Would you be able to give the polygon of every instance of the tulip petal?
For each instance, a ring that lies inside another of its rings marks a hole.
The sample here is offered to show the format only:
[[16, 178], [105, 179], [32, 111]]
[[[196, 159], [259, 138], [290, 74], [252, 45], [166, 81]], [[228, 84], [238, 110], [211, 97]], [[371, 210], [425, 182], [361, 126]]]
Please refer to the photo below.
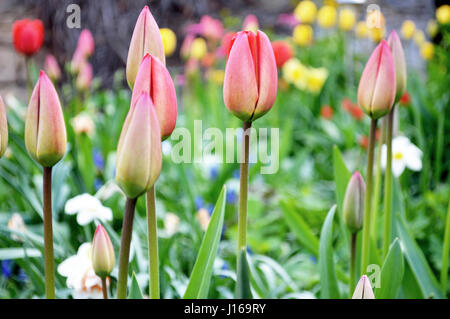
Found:
[[396, 82], [396, 95], [395, 100], [398, 101], [406, 90], [406, 79], [407, 75], [405, 57], [400, 38], [395, 30], [393, 30], [390, 35], [388, 39], [388, 43], [391, 49], [394, 61], [395, 68]]

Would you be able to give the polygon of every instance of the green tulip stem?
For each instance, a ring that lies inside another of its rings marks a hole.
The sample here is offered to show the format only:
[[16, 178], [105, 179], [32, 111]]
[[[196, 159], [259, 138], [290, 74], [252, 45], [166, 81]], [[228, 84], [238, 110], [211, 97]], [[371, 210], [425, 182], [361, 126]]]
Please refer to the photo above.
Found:
[[372, 208], [371, 233], [371, 238], [376, 241], [377, 238], [377, 231], [378, 215], [380, 199], [381, 183], [382, 178], [381, 177], [381, 151], [385, 138], [385, 134], [386, 122], [384, 117], [381, 123], [381, 136], [379, 140], [376, 157], [376, 162], [374, 186], [374, 195], [372, 199]]
[[102, 287], [103, 299], [108, 299], [107, 285], [106, 281], [106, 277], [102, 277], [101, 279]]
[[356, 252], [356, 246], [357, 232], [355, 232], [351, 234], [350, 253], [350, 269], [349, 290], [349, 296], [351, 297], [353, 292], [355, 288], [355, 272]]
[[146, 197], [147, 201], [147, 211], [148, 233], [148, 245], [149, 267], [149, 294], [151, 299], [160, 299], [159, 280], [159, 271], [158, 248], [157, 223], [156, 212], [156, 205], [155, 186], [153, 186], [147, 193]]
[[137, 198], [127, 198], [124, 216], [123, 221], [121, 243], [119, 261], [119, 269], [117, 289], [117, 299], [126, 299], [127, 289], [128, 270], [130, 247], [132, 232], [133, 222]]
[[51, 195], [52, 191], [52, 167], [43, 167], [43, 212], [44, 234], [44, 262], [45, 284], [45, 293], [47, 299], [55, 299], [54, 269], [53, 237], [52, 222], [52, 199]]
[[442, 259], [442, 265], [440, 277], [442, 291], [444, 296], [446, 296], [447, 288], [448, 270], [448, 266], [450, 250], [450, 200], [449, 202], [447, 214], [445, 231], [444, 238], [443, 248]]
[[386, 135], [387, 154], [386, 163], [384, 192], [384, 224], [383, 247], [383, 256], [386, 257], [389, 250], [391, 240], [392, 208], [392, 139], [393, 133], [394, 113], [395, 105], [391, 110], [388, 115], [387, 121], [387, 137]]
[[33, 85], [32, 87], [31, 71], [31, 67], [32, 61], [30, 57], [26, 56], [25, 59], [25, 65], [26, 77], [26, 81], [28, 97], [30, 99], [32, 93]]
[[239, 201], [238, 224], [238, 256], [239, 256], [241, 249], [246, 249], [247, 244], [246, 243], [247, 214], [248, 185], [249, 163], [249, 150], [251, 126], [252, 122], [243, 122], [243, 136], [242, 153], [241, 155], [243, 159], [240, 168], [240, 192]]
[[363, 236], [362, 243], [362, 252], [361, 271], [361, 275], [365, 274], [366, 269], [368, 265], [369, 259], [369, 249], [371, 212], [372, 185], [373, 173], [374, 152], [376, 129], [377, 123], [377, 119], [371, 119], [370, 133], [369, 137], [368, 156], [366, 174], [366, 192], [364, 210]]

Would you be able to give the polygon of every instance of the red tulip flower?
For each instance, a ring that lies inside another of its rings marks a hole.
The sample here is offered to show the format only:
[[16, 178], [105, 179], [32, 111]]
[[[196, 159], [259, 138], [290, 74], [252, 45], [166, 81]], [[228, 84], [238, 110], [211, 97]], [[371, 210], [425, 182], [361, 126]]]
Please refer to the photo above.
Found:
[[402, 106], [408, 106], [411, 102], [411, 97], [410, 95], [406, 90], [400, 99], [399, 102]]
[[27, 56], [31, 56], [35, 54], [41, 47], [43, 43], [44, 35], [44, 27], [42, 21], [37, 19], [36, 20], [23, 19], [14, 22], [12, 29], [12, 33], [13, 43], [16, 50], [17, 51]]
[[284, 41], [280, 40], [282, 41], [276, 41], [272, 43], [272, 45], [274, 52], [276, 63], [278, 68], [282, 67], [284, 64], [286, 62], [293, 57], [294, 53], [294, 51], [292, 47], [288, 42]]
[[320, 113], [323, 118], [328, 120], [332, 118], [333, 114], [333, 110], [329, 105], [325, 105], [321, 107]]

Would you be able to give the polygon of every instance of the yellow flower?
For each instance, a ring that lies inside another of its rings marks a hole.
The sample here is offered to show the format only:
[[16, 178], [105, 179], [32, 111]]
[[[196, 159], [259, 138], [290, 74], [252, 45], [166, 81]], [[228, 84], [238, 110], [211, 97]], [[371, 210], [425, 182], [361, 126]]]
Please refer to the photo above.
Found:
[[193, 40], [190, 51], [190, 57], [191, 57], [198, 60], [202, 59], [203, 57], [207, 52], [207, 46], [205, 40], [202, 38], [197, 38]]
[[161, 36], [163, 44], [164, 50], [165, 55], [168, 56], [172, 55], [175, 50], [177, 41], [175, 33], [170, 29], [168, 28], [161, 28], [160, 31]]
[[381, 11], [375, 10], [371, 10], [373, 11], [368, 12], [366, 16], [366, 24], [369, 30], [370, 29], [376, 29], [374, 28], [383, 29], [385, 26], [385, 19]]
[[313, 1], [306, 0], [302, 0], [304, 1], [300, 1], [294, 11], [294, 16], [302, 23], [306, 23], [310, 24], [314, 22], [316, 16], [317, 10], [316, 6]]
[[297, 45], [301, 46], [305, 46], [311, 44], [313, 39], [313, 30], [311, 26], [309, 25], [304, 24], [300, 24], [295, 27], [293, 33], [293, 40]]
[[294, 84], [297, 88], [302, 89], [306, 89], [307, 83], [308, 70], [298, 59], [292, 58], [285, 63], [282, 68], [282, 76], [285, 81], [289, 83]]
[[351, 9], [345, 8], [339, 11], [339, 28], [345, 31], [350, 31], [353, 27], [355, 25], [356, 17], [354, 11]]
[[362, 38], [363, 38], [367, 37], [368, 33], [368, 29], [367, 26], [366, 21], [359, 21], [356, 25], [355, 29], [355, 33], [357, 37]]
[[405, 20], [402, 25], [401, 30], [401, 32], [404, 38], [407, 39], [411, 39], [413, 35], [416, 28], [414, 22], [410, 20]]
[[336, 10], [333, 6], [325, 5], [319, 10], [317, 19], [320, 26], [324, 28], [330, 28], [334, 26], [336, 22], [336, 17], [337, 15]]
[[224, 70], [218, 69], [214, 70], [212, 70], [210, 74], [210, 78], [212, 82], [218, 85], [222, 85], [224, 81], [224, 77], [225, 73]]
[[418, 46], [420, 46], [424, 43], [425, 39], [425, 36], [423, 31], [419, 29], [417, 29], [414, 34], [413, 38], [415, 42]]
[[436, 21], [437, 20], [430, 20], [427, 25], [427, 31], [428, 35], [432, 38], [434, 38], [438, 31], [438, 25]]
[[320, 92], [328, 76], [328, 72], [327, 69], [323, 68], [309, 68], [309, 69], [307, 73], [308, 77], [307, 78], [307, 89], [311, 92], [316, 94]]
[[369, 30], [369, 34], [370, 38], [375, 42], [378, 42], [385, 37], [386, 29], [384, 28], [373, 28]]
[[442, 24], [446, 24], [450, 23], [450, 5], [441, 5], [436, 11], [436, 18], [438, 22]]
[[432, 58], [434, 54], [434, 47], [432, 43], [428, 42], [424, 42], [420, 47], [420, 52], [422, 57], [426, 60], [428, 60]]

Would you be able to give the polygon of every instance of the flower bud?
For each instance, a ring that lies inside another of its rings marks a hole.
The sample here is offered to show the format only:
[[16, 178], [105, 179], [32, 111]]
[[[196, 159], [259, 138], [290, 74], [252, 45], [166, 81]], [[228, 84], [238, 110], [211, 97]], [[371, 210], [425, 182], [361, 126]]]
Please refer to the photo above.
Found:
[[95, 48], [95, 44], [94, 39], [91, 32], [87, 29], [83, 29], [80, 34], [77, 45], [76, 51], [78, 51], [80, 55], [84, 58], [87, 58], [93, 54]]
[[231, 113], [239, 118], [243, 121], [253, 121], [262, 116], [270, 110], [275, 100], [277, 91], [277, 68], [273, 50], [270, 42], [266, 34], [259, 30], [256, 34], [251, 31], [242, 31], [237, 33], [231, 48], [226, 65], [223, 92], [225, 105]]
[[160, 173], [162, 157], [161, 150], [161, 135], [158, 120], [152, 100], [147, 92], [142, 92], [134, 104], [131, 105], [130, 110], [125, 120], [119, 140], [117, 149], [116, 168], [116, 181], [128, 198], [135, 198], [149, 190], [155, 183]]
[[37, 82], [31, 96], [26, 118], [25, 127], [25, 144], [28, 151], [32, 158], [45, 167], [50, 167], [56, 164], [64, 156], [66, 149], [66, 129], [62, 110], [58, 95], [51, 81], [45, 73], [41, 71]]
[[389, 36], [387, 43], [391, 49], [394, 61], [396, 82], [396, 90], [395, 103], [399, 100], [405, 91], [406, 87], [406, 65], [404, 53], [400, 39], [396, 31], [394, 29]]
[[37, 19], [35, 20], [23, 19], [14, 22], [12, 28], [12, 38], [14, 46], [17, 52], [21, 53], [27, 56], [31, 56], [38, 52], [41, 47], [43, 43], [44, 37], [44, 27], [42, 21]]
[[248, 31], [252, 31], [256, 33], [258, 31], [259, 27], [259, 23], [257, 18], [254, 14], [250, 14], [246, 16], [243, 23], [243, 30]]
[[108, 276], [114, 268], [115, 260], [115, 255], [113, 246], [109, 236], [106, 231], [102, 225], [98, 225], [96, 230], [94, 234], [92, 245], [92, 255], [91, 253], [93, 270], [99, 277], [104, 278]]
[[171, 56], [174, 52], [176, 48], [176, 45], [177, 39], [175, 34], [171, 29], [167, 28], [161, 28], [160, 31], [161, 36], [164, 48], [164, 52], [166, 56]]
[[300, 1], [294, 11], [294, 14], [298, 21], [309, 24], [313, 23], [315, 19], [317, 11], [317, 8], [313, 1], [307, 0], [302, 0], [304, 1]]
[[375, 299], [375, 298], [370, 282], [369, 278], [365, 275], [363, 275], [359, 281], [355, 289], [352, 299]]
[[130, 88], [133, 88], [140, 63], [145, 54], [149, 53], [156, 57], [165, 65], [165, 61], [164, 48], [159, 28], [148, 7], [146, 5], [141, 12], [137, 20], [133, 33], [129, 48], [127, 60], [126, 71], [127, 80]]
[[170, 136], [176, 124], [177, 112], [177, 102], [175, 88], [171, 77], [166, 67], [157, 59], [148, 53], [142, 61], [137, 74], [135, 84], [132, 92], [131, 105], [135, 104], [142, 91], [148, 92], [154, 105], [160, 126], [162, 139], [165, 139]]
[[56, 59], [53, 55], [50, 54], [46, 56], [44, 66], [45, 71], [52, 80], [55, 81], [59, 80], [61, 76], [61, 71], [59, 67], [58, 63]]
[[88, 90], [90, 86], [92, 81], [93, 76], [93, 72], [91, 64], [86, 61], [82, 64], [82, 65], [77, 76], [76, 82], [76, 86], [78, 90], [83, 91]]
[[347, 186], [345, 195], [343, 203], [343, 218], [345, 223], [352, 233], [359, 231], [362, 227], [363, 221], [364, 206], [365, 190], [365, 183], [362, 177], [357, 170], [352, 176]]
[[7, 148], [8, 142], [8, 126], [7, 121], [6, 110], [2, 99], [0, 95], [0, 157], [2, 157], [5, 152]]
[[383, 116], [389, 112], [393, 105], [396, 93], [396, 81], [394, 61], [390, 48], [386, 41], [382, 40], [374, 50], [364, 68], [359, 84], [357, 97], [360, 106], [372, 119], [377, 119]]
[[286, 62], [294, 56], [294, 51], [292, 47], [288, 42], [283, 40], [278, 40], [280, 41], [276, 41], [272, 42], [272, 46], [274, 51], [275, 60], [276, 60], [277, 67], [281, 68], [284, 64]]

